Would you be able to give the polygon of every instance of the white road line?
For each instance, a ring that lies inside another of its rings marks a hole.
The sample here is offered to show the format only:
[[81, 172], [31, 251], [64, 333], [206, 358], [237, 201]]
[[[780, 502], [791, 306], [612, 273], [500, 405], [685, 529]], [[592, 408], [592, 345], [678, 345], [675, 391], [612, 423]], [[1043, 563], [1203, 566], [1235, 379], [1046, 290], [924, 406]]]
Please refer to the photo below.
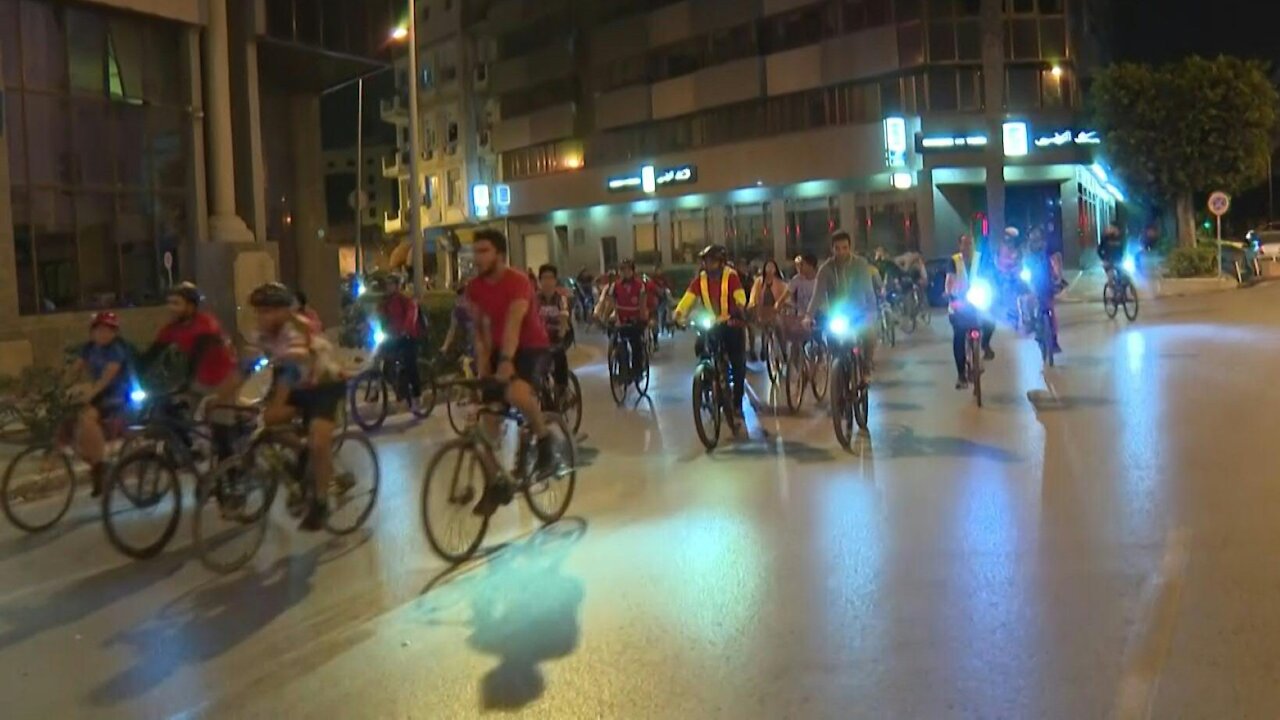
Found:
[[1188, 563], [1190, 532], [1184, 527], [1169, 532], [1160, 566], [1149, 578], [1144, 588], [1137, 622], [1130, 634], [1125, 653], [1120, 684], [1112, 716], [1118, 720], [1147, 720], [1151, 717], [1161, 675], [1176, 627], [1178, 611]]

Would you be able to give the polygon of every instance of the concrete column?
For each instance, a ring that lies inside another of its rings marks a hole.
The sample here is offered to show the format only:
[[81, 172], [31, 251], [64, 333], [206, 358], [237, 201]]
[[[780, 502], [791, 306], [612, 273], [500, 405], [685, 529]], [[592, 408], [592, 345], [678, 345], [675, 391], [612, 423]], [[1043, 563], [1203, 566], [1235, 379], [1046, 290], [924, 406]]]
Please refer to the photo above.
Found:
[[210, 233], [212, 241], [231, 242], [254, 242], [254, 236], [242, 219], [236, 215], [235, 181], [229, 58], [229, 34], [227, 0], [207, 0], [208, 24], [206, 28], [204, 59], [206, 78], [205, 116], [208, 132], [208, 155], [210, 206]]
[[315, 308], [327, 326], [338, 323], [340, 308], [340, 290], [338, 280], [338, 250], [323, 237], [326, 230], [326, 214], [320, 120], [320, 101], [317, 95], [295, 95], [289, 98], [290, 136], [294, 183], [293, 191], [294, 211], [292, 220], [295, 234], [298, 287], [308, 293], [311, 306]]
[[919, 240], [919, 252], [927, 258], [932, 257], [937, 253], [935, 195], [932, 171], [926, 167], [918, 173], [918, 185], [915, 191]]
[[860, 237], [858, 233], [862, 231], [858, 226], [857, 219], [858, 197], [856, 192], [844, 192], [837, 195], [837, 205], [840, 216], [840, 228], [852, 233], [857, 241]]
[[668, 267], [672, 262], [672, 245], [674, 240], [673, 225], [673, 212], [667, 208], [656, 213], [658, 243], [663, 265]]
[[985, 96], [985, 116], [989, 141], [985, 150], [987, 205], [987, 216], [989, 220], [989, 233], [994, 238], [1002, 237], [1005, 224], [1005, 198], [1003, 134], [1004, 113], [1004, 78], [1005, 74], [1004, 43], [1003, 0], [982, 0], [981, 12], [983, 73]]
[[726, 218], [724, 206], [719, 204], [713, 204], [707, 207], [708, 225], [708, 244], [718, 243], [730, 247], [729, 243], [725, 233], [726, 227]]
[[787, 248], [786, 244], [787, 232], [786, 201], [784, 197], [774, 197], [769, 200], [769, 210], [770, 214], [769, 225], [772, 234], [773, 252], [773, 257], [777, 259], [787, 258]]
[[240, 2], [229, 7], [231, 91], [233, 112], [232, 125], [235, 142], [234, 164], [236, 176], [236, 204], [256, 238], [267, 241], [267, 200], [265, 188], [264, 152], [261, 119], [257, 45], [258, 28], [265, 25], [258, 22], [257, 11], [265, 9], [265, 4], [258, 2]]
[[1082, 266], [1081, 260], [1083, 254], [1080, 242], [1079, 203], [1078, 181], [1073, 178], [1061, 184], [1061, 223], [1063, 262], [1063, 266], [1067, 268], [1077, 268]]
[[[5, 123], [0, 122], [0, 219], [0, 262], [0, 344], [5, 340], [5, 336], [9, 330], [15, 328], [19, 313], [17, 281], [11, 206], [8, 143], [4, 132], [13, 132]], [[4, 69], [3, 54], [0, 52], [0, 77], [3, 77]], [[6, 355], [9, 348], [5, 347]]]

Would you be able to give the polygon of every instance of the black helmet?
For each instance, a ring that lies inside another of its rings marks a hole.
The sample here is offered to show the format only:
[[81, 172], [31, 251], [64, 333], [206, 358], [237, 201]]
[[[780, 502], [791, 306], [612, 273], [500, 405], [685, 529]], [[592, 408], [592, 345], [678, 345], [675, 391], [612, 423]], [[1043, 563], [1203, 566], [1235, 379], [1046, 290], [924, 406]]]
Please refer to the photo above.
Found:
[[193, 283], [189, 281], [184, 281], [169, 288], [166, 293], [166, 297], [180, 297], [193, 305], [197, 306], [201, 304], [203, 296], [198, 287]]
[[294, 293], [282, 283], [272, 282], [260, 286], [251, 293], [249, 300], [250, 305], [256, 308], [285, 308], [292, 307], [296, 299]]
[[630, 267], [633, 270], [635, 270], [635, 261], [632, 259], [625, 259], [620, 262], [619, 266], [619, 270]]
[[723, 245], [713, 244], [705, 247], [699, 255], [699, 258], [704, 260], [711, 259], [716, 259], [722, 262], [727, 261], [728, 255], [728, 250]]

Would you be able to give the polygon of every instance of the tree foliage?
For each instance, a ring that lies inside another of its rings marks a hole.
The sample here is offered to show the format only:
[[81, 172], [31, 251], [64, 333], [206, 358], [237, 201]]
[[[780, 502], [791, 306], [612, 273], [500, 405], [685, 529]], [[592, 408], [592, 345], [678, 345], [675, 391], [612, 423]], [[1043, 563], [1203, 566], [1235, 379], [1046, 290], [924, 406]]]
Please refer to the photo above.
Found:
[[1105, 69], [1092, 83], [1091, 98], [1096, 126], [1104, 135], [1107, 158], [1129, 189], [1160, 201], [1189, 201], [1192, 194], [1221, 189], [1230, 192], [1246, 189], [1265, 177], [1271, 144], [1277, 125], [1278, 96], [1262, 63], [1225, 56], [1210, 60], [1196, 56], [1158, 67], [1134, 64], [1118, 64]]

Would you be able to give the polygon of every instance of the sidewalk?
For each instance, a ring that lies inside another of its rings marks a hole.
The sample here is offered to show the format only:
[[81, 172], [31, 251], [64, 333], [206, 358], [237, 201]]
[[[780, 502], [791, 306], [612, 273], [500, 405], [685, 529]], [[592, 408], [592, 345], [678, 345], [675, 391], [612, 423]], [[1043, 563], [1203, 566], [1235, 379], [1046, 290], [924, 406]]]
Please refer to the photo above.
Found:
[[[1216, 277], [1198, 278], [1161, 278], [1159, 266], [1144, 264], [1134, 282], [1141, 300], [1204, 294], [1237, 289], [1238, 285], [1233, 279]], [[1101, 266], [1086, 270], [1075, 272], [1074, 277], [1068, 272], [1069, 285], [1059, 298], [1060, 303], [1100, 303], [1107, 277]]]

